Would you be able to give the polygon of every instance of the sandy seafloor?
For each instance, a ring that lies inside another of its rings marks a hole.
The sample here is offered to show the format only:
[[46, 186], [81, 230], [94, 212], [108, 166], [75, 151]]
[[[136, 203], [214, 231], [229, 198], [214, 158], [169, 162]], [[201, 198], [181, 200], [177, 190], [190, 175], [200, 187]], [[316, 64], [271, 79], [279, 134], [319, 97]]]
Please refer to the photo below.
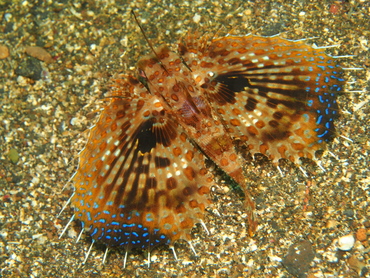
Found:
[[[326, 277], [370, 277], [369, 115], [370, 63], [370, 1], [331, 1], [327, 0], [299, 1], [162, 1], [99, 1], [29, 1], [12, 1], [0, 0], [0, 44], [9, 47], [10, 56], [0, 62], [0, 277]], [[341, 117], [337, 122], [338, 133], [352, 140], [337, 137], [327, 148], [335, 157], [328, 154], [321, 159], [326, 172], [308, 163], [302, 166], [313, 175], [307, 179], [295, 166], [283, 165], [284, 178], [269, 162], [246, 160], [245, 171], [255, 200], [260, 225], [257, 235], [252, 239], [247, 235], [242, 201], [237, 192], [224, 185], [224, 176], [216, 176], [217, 185], [212, 196], [214, 203], [206, 214], [205, 222], [211, 234], [207, 235], [201, 227], [195, 227], [192, 235], [196, 257], [186, 243], [176, 243], [177, 262], [170, 249], [163, 247], [153, 252], [149, 269], [145, 257], [138, 252], [129, 255], [126, 268], [123, 267], [124, 252], [112, 251], [102, 265], [103, 246], [94, 246], [86, 264], [81, 265], [91, 241], [86, 234], [75, 244], [79, 226], [74, 222], [64, 236], [59, 238], [61, 231], [73, 213], [69, 206], [58, 219], [58, 213], [72, 192], [71, 184], [62, 189], [76, 169], [78, 152], [82, 149], [88, 134], [86, 130], [94, 124], [99, 106], [106, 90], [106, 82], [115, 73], [133, 71], [139, 58], [150, 51], [130, 13], [131, 8], [135, 11], [153, 45], [167, 44], [176, 51], [176, 42], [189, 30], [225, 34], [231, 30], [235, 34], [253, 33], [263, 35], [279, 34], [290, 39], [313, 38], [307, 42], [321, 46], [340, 45], [326, 51], [332, 55], [356, 55], [340, 60], [344, 68], [358, 67], [364, 70], [346, 71], [346, 78], [350, 81], [345, 91], [358, 91], [339, 94]], [[18, 67], [28, 59], [25, 47], [35, 45], [43, 47], [53, 56], [53, 63], [41, 62], [42, 78], [36, 81], [19, 75]], [[283, 260], [292, 244], [299, 244], [313, 249], [306, 256], [296, 256], [295, 262], [301, 267], [289, 268], [289, 260]], [[352, 234], [358, 239], [349, 251], [338, 250], [335, 243], [340, 237]]]

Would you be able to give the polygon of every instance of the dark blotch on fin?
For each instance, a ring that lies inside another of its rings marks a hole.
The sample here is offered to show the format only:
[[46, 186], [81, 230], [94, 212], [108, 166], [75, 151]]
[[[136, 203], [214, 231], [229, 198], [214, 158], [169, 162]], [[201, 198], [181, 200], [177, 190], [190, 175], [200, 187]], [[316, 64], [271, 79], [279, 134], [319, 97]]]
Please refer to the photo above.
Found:
[[144, 153], [150, 152], [155, 146], [156, 144], [156, 137], [154, 133], [152, 131], [153, 123], [150, 119], [141, 125], [137, 136], [138, 144], [138, 150]]

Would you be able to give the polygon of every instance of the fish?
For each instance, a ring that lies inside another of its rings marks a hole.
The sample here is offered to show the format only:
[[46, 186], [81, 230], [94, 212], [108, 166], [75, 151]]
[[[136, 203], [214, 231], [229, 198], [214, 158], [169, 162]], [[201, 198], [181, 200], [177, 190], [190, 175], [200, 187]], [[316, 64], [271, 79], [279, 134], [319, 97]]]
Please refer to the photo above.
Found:
[[136, 74], [118, 74], [112, 80], [107, 98], [110, 102], [104, 106], [97, 122], [91, 129], [87, 143], [79, 156], [79, 166], [72, 180], [75, 190], [70, 199], [74, 214], [70, 221], [79, 219], [83, 232], [88, 232], [93, 242], [102, 242], [108, 249], [121, 248], [128, 252], [133, 249], [141, 249], [150, 252], [159, 245], [168, 245], [172, 249], [175, 242], [182, 240], [191, 244], [191, 231], [196, 224], [206, 225], [204, 221], [206, 210], [211, 204], [210, 191], [215, 182], [212, 173], [204, 162], [208, 158], [240, 186], [244, 194], [244, 209], [248, 216], [248, 233], [253, 237], [258, 231], [258, 221], [255, 211], [255, 205], [248, 187], [248, 174], [243, 171], [245, 160], [237, 150], [235, 141], [242, 142], [248, 149], [251, 155], [262, 154], [275, 164], [284, 158], [299, 166], [302, 157], [317, 161], [316, 152], [323, 150], [336, 134], [334, 122], [339, 116], [337, 97], [344, 85], [343, 71], [336, 58], [325, 53], [325, 48], [309, 46], [305, 40], [289, 40], [278, 36], [266, 37], [249, 34], [242, 36], [233, 35], [219, 36], [190, 32], [179, 42], [177, 52], [171, 50], [165, 45], [160, 46], [150, 54], [139, 60]]

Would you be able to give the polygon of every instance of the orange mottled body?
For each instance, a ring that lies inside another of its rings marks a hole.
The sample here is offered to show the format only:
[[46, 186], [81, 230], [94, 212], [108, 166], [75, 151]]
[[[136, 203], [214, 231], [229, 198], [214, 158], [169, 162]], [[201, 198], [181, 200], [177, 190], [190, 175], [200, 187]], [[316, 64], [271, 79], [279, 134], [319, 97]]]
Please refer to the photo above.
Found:
[[261, 153], [267, 156], [275, 163], [282, 158], [298, 163], [301, 157], [315, 159], [315, 152], [324, 148], [326, 142], [332, 139], [335, 131], [333, 122], [337, 116], [336, 92], [342, 89], [341, 71], [334, 59], [326, 55], [323, 50], [313, 48], [300, 41], [289, 41], [278, 37], [230, 36], [211, 39], [194, 34], [187, 37], [179, 45], [178, 53], [171, 52], [167, 47], [161, 47], [156, 51], [157, 55], [150, 55], [141, 59], [138, 65], [138, 77], [118, 77], [110, 93], [111, 101], [104, 109], [96, 125], [92, 130], [87, 144], [80, 157], [80, 165], [74, 180], [76, 190], [72, 200], [76, 218], [80, 219], [84, 229], [89, 231], [94, 240], [100, 240], [108, 246], [121, 246], [127, 250], [133, 248], [151, 249], [159, 244], [171, 244], [180, 239], [189, 241], [192, 226], [203, 221], [205, 209], [210, 203], [208, 196], [213, 180], [204, 165], [204, 155], [210, 159], [241, 186], [245, 194], [245, 206], [248, 217], [250, 235], [254, 234], [257, 224], [254, 214], [254, 204], [248, 190], [247, 179], [242, 170], [243, 159], [235, 150], [233, 142], [238, 139], [246, 144], [252, 154]]

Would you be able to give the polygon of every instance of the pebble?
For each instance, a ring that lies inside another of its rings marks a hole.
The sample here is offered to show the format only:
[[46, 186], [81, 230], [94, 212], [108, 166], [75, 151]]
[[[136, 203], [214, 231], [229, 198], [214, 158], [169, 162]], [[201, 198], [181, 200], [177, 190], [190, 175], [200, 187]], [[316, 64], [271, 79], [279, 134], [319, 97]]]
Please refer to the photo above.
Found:
[[47, 63], [51, 63], [54, 61], [52, 57], [44, 48], [36, 46], [29, 46], [25, 48], [25, 52], [30, 56]]
[[362, 228], [361, 228], [357, 230], [356, 234], [356, 238], [358, 241], [362, 241], [361, 242], [366, 240], [367, 238], [367, 233], [366, 229]]
[[8, 155], [9, 158], [12, 163], [15, 164], [19, 161], [19, 154], [17, 150], [13, 148], [9, 150]]
[[338, 226], [338, 221], [334, 220], [329, 220], [326, 225], [327, 229], [328, 227], [329, 229], [334, 228]]
[[346, 209], [343, 211], [344, 212], [342, 213], [348, 217], [352, 218], [354, 215], [355, 214], [353, 209]]
[[198, 24], [200, 22], [201, 18], [202, 17], [198, 14], [195, 14], [193, 17], [193, 21]]
[[0, 59], [6, 59], [8, 56], [9, 58], [10, 52], [8, 47], [4, 45], [0, 45]]
[[313, 250], [311, 242], [307, 240], [305, 240], [298, 243], [294, 244], [289, 247], [288, 254], [284, 257], [282, 262], [288, 272], [294, 276], [299, 277], [305, 277], [307, 272], [310, 268], [310, 264], [314, 258], [315, 254]]
[[29, 79], [37, 80], [41, 79], [42, 75], [41, 76], [42, 71], [42, 67], [39, 61], [33, 58], [29, 58], [23, 61], [22, 61], [15, 71], [16, 74], [21, 76], [31, 78]]
[[355, 255], [352, 255], [347, 261], [347, 262], [351, 269], [352, 269], [358, 273], [362, 277], [366, 277], [362, 275], [363, 270], [366, 268], [366, 264], [358, 259]]
[[348, 235], [343, 236], [338, 239], [338, 241], [337, 245], [338, 249], [342, 250], [343, 251], [348, 251], [352, 249], [354, 245], [355, 241], [355, 239], [353, 235], [352, 234], [348, 234]]
[[244, 14], [248, 16], [252, 15], [252, 10], [250, 9], [246, 9], [244, 12]]
[[338, 260], [337, 252], [335, 251], [329, 250], [325, 252], [324, 251], [323, 256], [327, 262], [333, 263], [337, 263], [339, 259]]

